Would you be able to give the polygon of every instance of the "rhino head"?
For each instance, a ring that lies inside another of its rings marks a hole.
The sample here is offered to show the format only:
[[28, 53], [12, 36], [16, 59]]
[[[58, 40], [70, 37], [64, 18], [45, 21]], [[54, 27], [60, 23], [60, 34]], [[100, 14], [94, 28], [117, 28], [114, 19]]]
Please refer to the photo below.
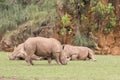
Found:
[[16, 47], [14, 47], [14, 51], [11, 53], [10, 54], [8, 57], [9, 57], [9, 60], [15, 60], [17, 54], [16, 51]]
[[62, 51], [60, 55], [60, 61], [62, 65], [66, 65], [67, 63], [70, 59], [71, 58], [68, 58], [64, 50], [64, 45], [62, 48]]
[[24, 54], [19, 50], [15, 47], [13, 52], [8, 56], [9, 58], [9, 60], [18, 60], [23, 58]]
[[60, 62], [62, 65], [66, 65], [67, 64], [67, 60], [66, 56], [62, 53], [61, 52], [60, 58]]

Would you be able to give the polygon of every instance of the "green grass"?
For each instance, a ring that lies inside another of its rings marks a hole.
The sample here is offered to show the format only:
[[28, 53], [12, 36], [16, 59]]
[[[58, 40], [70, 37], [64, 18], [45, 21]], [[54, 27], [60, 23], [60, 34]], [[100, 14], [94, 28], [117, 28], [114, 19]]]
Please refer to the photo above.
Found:
[[67, 63], [69, 64], [62, 66], [64, 65], [56, 65], [56, 63], [54, 60], [51, 65], [48, 65], [47, 61], [46, 60], [42, 61], [34, 61], [35, 66], [27, 66], [27, 65], [25, 61], [12, 61], [8, 60], [7, 54], [4, 52], [0, 52], [0, 77], [4, 77], [5, 80], [15, 80], [15, 79], [12, 78], [16, 78], [16, 80], [115, 80], [120, 80], [120, 56], [113, 56], [109, 55], [105, 56], [95, 55], [95, 56], [97, 60], [96, 62], [84, 61], [71, 61]]

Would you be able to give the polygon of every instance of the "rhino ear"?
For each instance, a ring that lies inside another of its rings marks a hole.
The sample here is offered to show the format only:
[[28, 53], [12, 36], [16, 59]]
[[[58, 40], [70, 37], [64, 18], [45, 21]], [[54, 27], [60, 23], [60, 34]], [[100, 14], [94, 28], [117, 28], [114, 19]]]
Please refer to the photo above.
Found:
[[62, 48], [63, 50], [65, 46], [65, 45], [63, 43]]

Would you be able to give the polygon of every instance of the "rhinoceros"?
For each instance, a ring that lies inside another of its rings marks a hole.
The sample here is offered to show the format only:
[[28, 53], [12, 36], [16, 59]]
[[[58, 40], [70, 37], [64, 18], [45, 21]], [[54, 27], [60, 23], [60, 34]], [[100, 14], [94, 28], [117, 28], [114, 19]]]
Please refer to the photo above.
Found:
[[[16, 47], [15, 47], [13, 52], [8, 56], [9, 58], [9, 60], [24, 60], [25, 58], [24, 44], [25, 43], [22, 43], [20, 44]], [[33, 60], [42, 60], [43, 58], [44, 57], [40, 57], [33, 54], [32, 57]]]
[[31, 56], [34, 54], [38, 56], [47, 57], [48, 59], [48, 63], [51, 64], [51, 58], [54, 58], [56, 60], [57, 64], [63, 64], [63, 65], [67, 64], [67, 58], [64, 52], [62, 52], [62, 46], [60, 42], [56, 39], [52, 38], [37, 37], [30, 37], [32, 38], [28, 38], [24, 43], [25, 57], [26, 55], [25, 59], [28, 64], [29, 65], [33, 65], [32, 61]]
[[68, 44], [62, 46], [64, 47], [63, 51], [67, 56], [69, 58], [72, 60], [85, 60], [90, 59], [88, 60], [96, 61], [96, 59], [94, 57], [94, 51], [87, 47], [78, 46], [66, 45]]

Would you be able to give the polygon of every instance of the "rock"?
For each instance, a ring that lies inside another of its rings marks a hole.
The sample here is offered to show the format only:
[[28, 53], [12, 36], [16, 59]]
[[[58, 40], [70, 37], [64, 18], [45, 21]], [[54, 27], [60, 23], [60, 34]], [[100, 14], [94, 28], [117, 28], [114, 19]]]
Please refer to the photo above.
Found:
[[115, 45], [112, 49], [111, 47], [111, 54], [114, 55], [120, 55], [120, 47], [116, 46]]

